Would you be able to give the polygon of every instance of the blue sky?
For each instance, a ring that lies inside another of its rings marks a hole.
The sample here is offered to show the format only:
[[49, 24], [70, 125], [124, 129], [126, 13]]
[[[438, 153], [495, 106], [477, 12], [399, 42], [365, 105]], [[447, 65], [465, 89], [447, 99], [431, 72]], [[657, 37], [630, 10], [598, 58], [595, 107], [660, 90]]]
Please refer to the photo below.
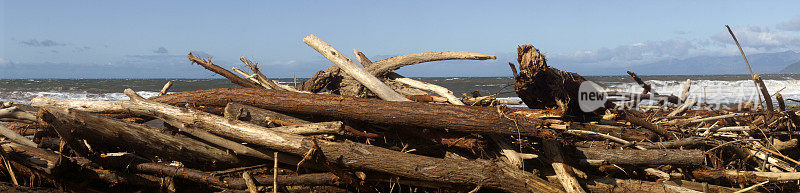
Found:
[[724, 28], [725, 24], [731, 25], [748, 53], [766, 53], [800, 49], [800, 1], [457, 1], [22, 1], [0, 0], [2, 8], [0, 48], [0, 78], [146, 78], [150, 77], [207, 78], [217, 77], [184, 59], [189, 51], [212, 57], [223, 67], [241, 66], [238, 57], [245, 56], [259, 62], [267, 75], [273, 77], [306, 77], [333, 64], [302, 43], [301, 38], [314, 33], [344, 53], [357, 49], [376, 60], [402, 54], [442, 50], [466, 50], [498, 55], [498, 61], [468, 62], [436, 62], [410, 66], [398, 71], [408, 76], [510, 76], [510, 72], [504, 62], [515, 60], [516, 45], [532, 44], [547, 54], [551, 65], [564, 69], [592, 75], [592, 68], [627, 66], [667, 59], [700, 56], [730, 55], [738, 53]]

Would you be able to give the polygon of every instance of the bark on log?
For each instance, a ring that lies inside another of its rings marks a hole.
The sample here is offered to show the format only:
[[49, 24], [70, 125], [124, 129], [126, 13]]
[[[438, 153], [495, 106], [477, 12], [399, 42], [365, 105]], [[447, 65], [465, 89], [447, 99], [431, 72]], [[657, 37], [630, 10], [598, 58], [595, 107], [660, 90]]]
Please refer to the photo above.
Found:
[[585, 79], [581, 76], [575, 73], [560, 70], [550, 67], [546, 63], [545, 56], [539, 53], [539, 51], [531, 45], [523, 45], [518, 47], [518, 61], [520, 70], [515, 78], [515, 89], [517, 94], [529, 108], [540, 109], [550, 109], [557, 108], [561, 110], [565, 115], [569, 115], [582, 117], [585, 113], [581, 111], [578, 105], [578, 89], [580, 85]]
[[[214, 175], [210, 173], [183, 167], [172, 166], [164, 163], [142, 163], [135, 166], [136, 170], [156, 175], [179, 178], [189, 180], [200, 183], [226, 188], [243, 190], [247, 188], [245, 180], [239, 177], [223, 177]], [[320, 185], [338, 185], [340, 179], [331, 173], [320, 173], [316, 174], [286, 175], [280, 175], [275, 178], [271, 175], [265, 176], [253, 176], [254, 180], [259, 184], [272, 184], [273, 179], [277, 179], [277, 183], [282, 186], [301, 185], [317, 186]]]
[[[224, 88], [184, 92], [152, 98], [152, 100], [178, 106], [189, 104], [209, 106], [223, 106], [230, 102], [236, 102], [250, 105], [265, 109], [291, 113], [312, 115], [329, 117], [341, 120], [356, 120], [370, 123], [411, 126], [468, 132], [507, 134], [517, 134], [551, 139], [558, 138], [557, 133], [551, 129], [542, 127], [542, 119], [519, 117], [516, 121], [503, 117], [495, 107], [478, 107], [406, 102], [396, 102], [357, 98], [341, 96], [297, 93], [245, 88]], [[48, 103], [41, 99], [34, 99], [36, 105]]]
[[577, 148], [577, 151], [581, 159], [599, 160], [604, 160], [611, 164], [634, 165], [701, 165], [705, 163], [705, 155], [703, 151], [699, 150], [674, 150], [670, 149], [656, 150], [631, 150], [609, 149], [597, 149]]
[[73, 136], [84, 139], [94, 144], [101, 144], [105, 147], [116, 147], [128, 152], [135, 152], [139, 155], [152, 159], [159, 159], [179, 161], [189, 166], [200, 168], [212, 168], [222, 166], [234, 166], [243, 163], [237, 157], [223, 150], [189, 138], [161, 132], [159, 129], [139, 124], [123, 122], [77, 110], [54, 107], [42, 107], [39, 112], [40, 123], [71, 130]]
[[624, 113], [624, 119], [634, 125], [637, 125], [654, 132], [661, 136], [670, 139], [675, 137], [672, 135], [666, 130], [644, 119], [638, 117], [634, 114], [626, 111]]
[[[236, 120], [229, 120], [203, 112], [194, 111], [145, 100], [129, 89], [124, 92], [131, 98], [129, 109], [133, 112], [159, 117], [163, 120], [175, 120], [187, 123], [191, 123], [210, 132], [254, 144], [262, 145], [279, 151], [297, 155], [303, 155], [313, 148], [316, 142], [327, 157], [335, 158], [330, 160], [351, 168], [376, 171], [393, 174], [409, 178], [448, 183], [481, 185], [485, 187], [496, 188], [511, 192], [532, 191], [531, 187], [538, 191], [549, 192], [559, 192], [558, 188], [540, 179], [522, 179], [503, 173], [504, 169], [493, 163], [484, 161], [466, 161], [435, 158], [403, 153], [369, 145], [351, 142], [343, 142], [317, 141], [297, 135], [269, 130], [252, 129], [259, 126]], [[394, 102], [398, 104], [406, 104], [402, 102]]]
[[368, 88], [382, 99], [389, 101], [410, 101], [394, 91], [377, 78], [373, 76], [366, 70], [362, 67], [356, 64], [337, 50], [316, 36], [312, 34], [303, 39], [303, 42], [313, 48], [344, 71], [350, 76], [354, 78]]
[[764, 83], [763, 80], [759, 74], [755, 74], [754, 76], [753, 74], [754, 81], [758, 84], [760, 91], [764, 98], [764, 105], [765, 105], [768, 112], [772, 112], [774, 111], [774, 107], [772, 101], [771, 96], [768, 91], [767, 88]]
[[314, 93], [320, 92], [322, 89], [327, 88], [332, 91], [338, 91], [339, 85], [343, 78], [340, 74], [340, 70], [337, 66], [333, 66], [323, 71], [319, 71], [313, 75], [310, 79], [306, 80], [300, 87], [299, 89], [303, 91], [308, 91]]
[[800, 180], [800, 172], [761, 172], [749, 171], [727, 170], [693, 170], [692, 175], [696, 178], [703, 181], [723, 181], [735, 183], [756, 183], [766, 181], [785, 181]]
[[250, 88], [258, 88], [261, 87], [236, 75], [229, 71], [214, 64], [210, 59], [206, 60], [201, 59], [192, 55], [192, 53], [188, 53], [188, 59], [194, 63], [200, 65], [208, 70], [216, 73], [228, 79], [232, 83], [245, 87]]

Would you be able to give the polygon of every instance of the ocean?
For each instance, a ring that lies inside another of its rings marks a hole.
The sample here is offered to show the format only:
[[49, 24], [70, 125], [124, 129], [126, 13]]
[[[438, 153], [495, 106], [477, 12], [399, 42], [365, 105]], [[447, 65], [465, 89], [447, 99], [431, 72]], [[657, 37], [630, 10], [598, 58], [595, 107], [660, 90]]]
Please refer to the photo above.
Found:
[[[121, 92], [126, 88], [131, 88], [144, 97], [151, 97], [156, 95], [167, 81], [174, 80], [170, 93], [202, 89], [215, 88], [238, 87], [225, 79], [0, 79], [0, 101], [12, 101], [18, 104], [29, 104], [31, 99], [38, 97], [49, 97], [80, 100], [125, 100], [129, 99]], [[724, 105], [738, 104], [743, 101], [758, 101], [757, 92], [749, 75], [707, 75], [699, 76], [641, 76], [646, 82], [652, 84], [654, 90], [660, 94], [679, 96], [683, 89], [683, 85], [686, 79], [692, 79], [692, 84], [690, 97], [710, 106], [720, 108]], [[513, 78], [509, 77], [439, 77], [435, 78], [413, 78], [449, 88], [458, 96], [476, 90], [485, 95], [495, 94], [500, 100], [519, 100], [513, 90]], [[800, 99], [800, 75], [762, 75], [768, 89], [772, 94], [779, 90], [785, 99]], [[599, 84], [608, 91], [610, 90], [640, 93], [643, 89], [628, 76], [586, 76], [587, 79]], [[294, 79], [276, 79], [285, 84], [294, 85]], [[790, 105], [799, 105], [795, 102], [786, 101]], [[306, 79], [297, 79], [298, 84]]]

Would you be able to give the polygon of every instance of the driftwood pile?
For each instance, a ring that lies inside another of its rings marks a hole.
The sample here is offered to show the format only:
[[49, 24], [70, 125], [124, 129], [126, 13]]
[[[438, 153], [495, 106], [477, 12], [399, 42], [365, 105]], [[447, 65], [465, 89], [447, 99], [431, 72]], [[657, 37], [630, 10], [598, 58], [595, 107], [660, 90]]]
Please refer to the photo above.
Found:
[[[504, 101], [477, 95], [458, 97], [443, 87], [403, 77], [393, 71], [403, 66], [432, 61], [461, 59], [478, 60], [495, 59], [495, 56], [465, 51], [430, 52], [399, 56], [373, 62], [354, 49], [360, 66], [313, 34], [302, 40], [336, 65], [293, 87], [266, 78], [255, 62], [240, 58], [252, 73], [234, 68], [232, 72], [215, 65], [213, 61], [189, 55], [188, 59], [244, 88], [222, 88], [166, 94], [171, 83], [166, 84], [160, 96], [146, 99], [129, 89], [124, 91], [130, 101], [78, 101], [43, 97], [31, 100], [31, 106], [3, 104], [0, 119], [10, 123], [0, 126], [2, 136], [0, 177], [20, 186], [47, 186], [78, 192], [177, 191], [326, 192], [671, 192], [798, 191], [798, 174], [797, 126], [800, 122], [795, 110], [785, 106], [780, 95], [776, 95], [778, 109], [765, 102], [766, 110], [741, 107], [724, 110], [691, 110], [697, 102], [687, 96], [660, 95], [631, 71], [631, 76], [646, 89], [643, 93], [608, 93], [616, 98], [603, 109], [593, 112], [582, 112], [577, 106], [577, 89], [585, 79], [579, 75], [549, 67], [543, 55], [531, 45], [519, 46], [518, 64], [510, 63], [515, 79], [515, 91], [529, 108], [509, 108]], [[662, 106], [647, 110], [631, 107], [642, 100], [660, 101]]]

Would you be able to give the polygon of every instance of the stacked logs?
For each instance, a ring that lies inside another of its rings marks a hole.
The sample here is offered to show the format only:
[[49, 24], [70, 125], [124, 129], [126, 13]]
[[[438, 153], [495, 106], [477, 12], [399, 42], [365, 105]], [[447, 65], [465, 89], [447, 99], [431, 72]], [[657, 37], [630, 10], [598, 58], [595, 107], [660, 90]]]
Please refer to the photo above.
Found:
[[[547, 65], [545, 57], [531, 45], [519, 46], [518, 67], [511, 63], [517, 94], [529, 108], [510, 108], [490, 96], [471, 95], [458, 98], [446, 88], [404, 77], [392, 71], [404, 66], [431, 61], [464, 59], [475, 60], [495, 59], [495, 56], [465, 51], [429, 52], [399, 56], [373, 62], [354, 49], [359, 65], [314, 35], [309, 35], [303, 41], [335, 64], [296, 87], [281, 84], [266, 77], [254, 62], [241, 58], [252, 74], [236, 68], [231, 72], [214, 64], [210, 59], [202, 59], [189, 54], [188, 60], [225, 77], [242, 88], [221, 88], [166, 94], [167, 85], [160, 96], [147, 99], [128, 89], [123, 92], [131, 99], [126, 101], [79, 101], [44, 97], [33, 99], [30, 106], [3, 104], [0, 115], [6, 126], [0, 125], [0, 133], [7, 139], [0, 142], [1, 178], [20, 186], [41, 186], [76, 192], [159, 191], [192, 191], [209, 192], [230, 190], [300, 192], [314, 191], [359, 192], [392, 192], [403, 188], [414, 191], [492, 192], [730, 192], [744, 190], [797, 191], [800, 174], [796, 170], [798, 160], [796, 129], [799, 120], [796, 112], [783, 105], [776, 111], [739, 108], [729, 111], [715, 111], [692, 108], [700, 105], [685, 96], [659, 95], [634, 73], [629, 73], [646, 88], [642, 93], [608, 93], [622, 98], [611, 106], [587, 113], [577, 107], [577, 89], [586, 79], [575, 73], [558, 70]], [[661, 101], [661, 108], [645, 110], [630, 107], [643, 100]]]

